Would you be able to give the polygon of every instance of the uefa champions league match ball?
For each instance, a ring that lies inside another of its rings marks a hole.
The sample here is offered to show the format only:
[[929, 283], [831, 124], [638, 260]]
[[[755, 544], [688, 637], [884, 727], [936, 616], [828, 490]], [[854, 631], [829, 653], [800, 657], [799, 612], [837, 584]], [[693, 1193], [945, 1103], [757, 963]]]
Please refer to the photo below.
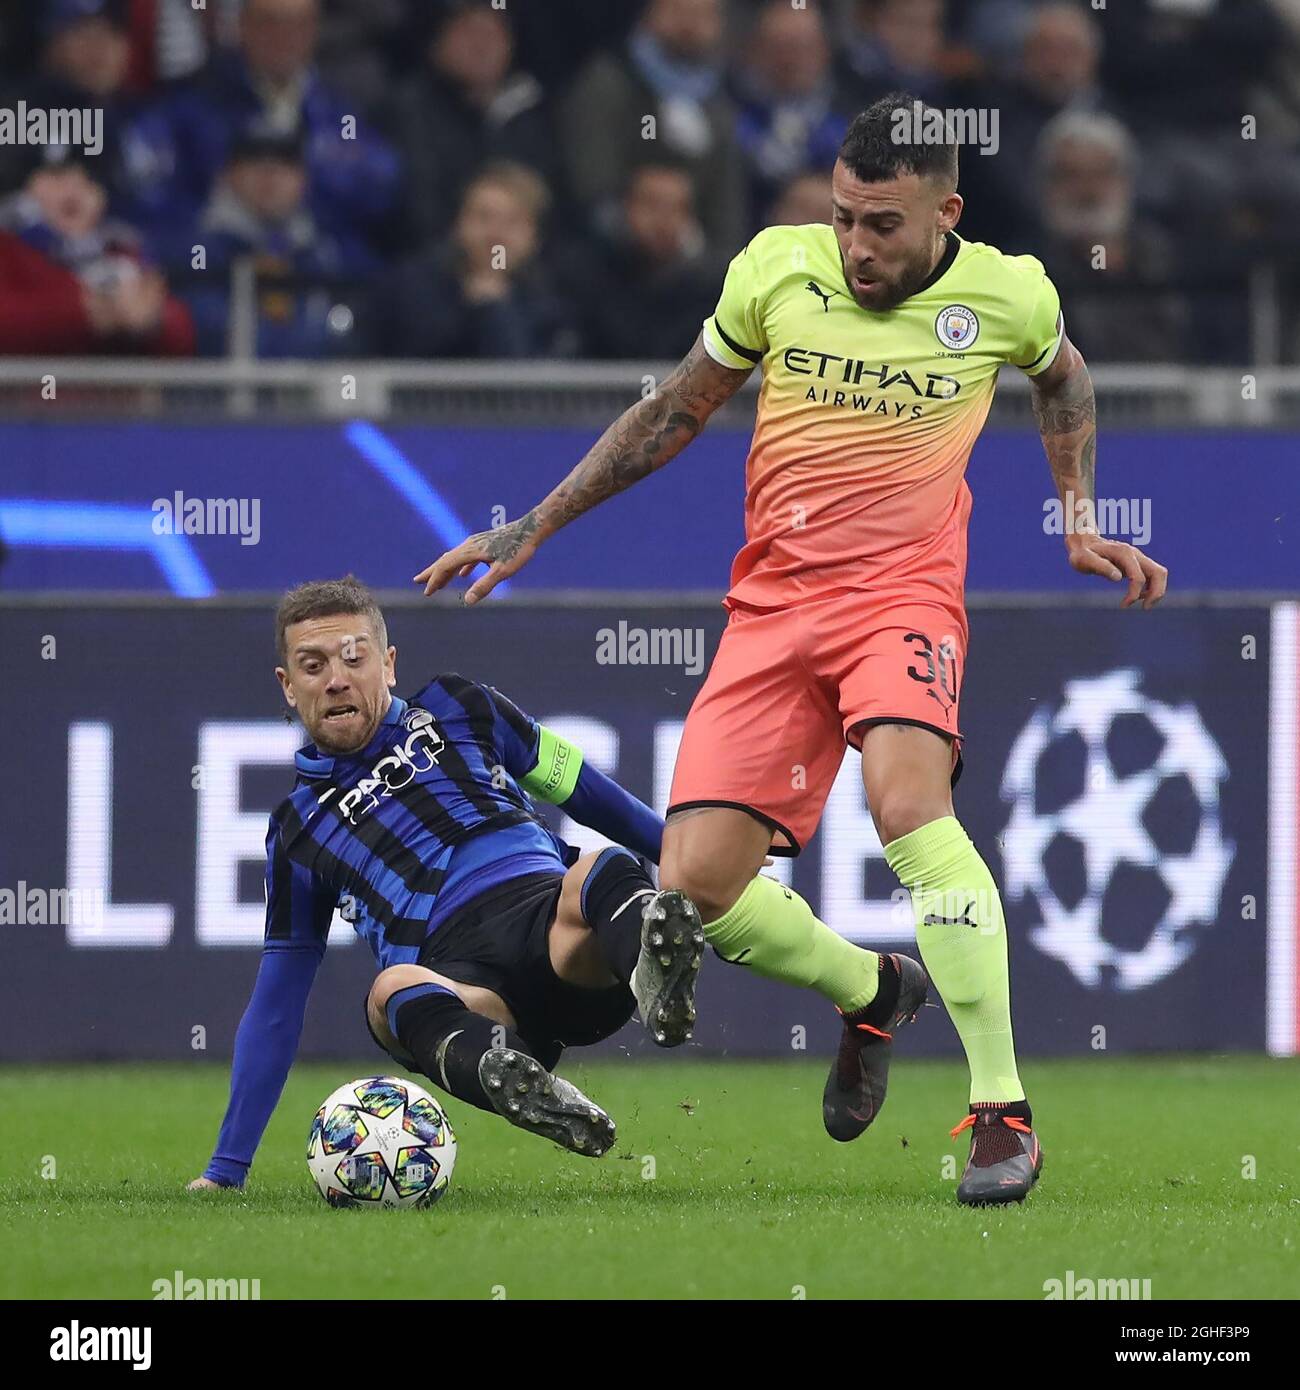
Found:
[[307, 1164], [324, 1199], [333, 1206], [402, 1208], [431, 1205], [447, 1193], [455, 1164], [457, 1145], [452, 1127], [440, 1104], [423, 1088], [406, 1079], [389, 1076], [375, 1076], [353, 1080], [332, 1092], [319, 1107], [312, 1124], [307, 1150]]

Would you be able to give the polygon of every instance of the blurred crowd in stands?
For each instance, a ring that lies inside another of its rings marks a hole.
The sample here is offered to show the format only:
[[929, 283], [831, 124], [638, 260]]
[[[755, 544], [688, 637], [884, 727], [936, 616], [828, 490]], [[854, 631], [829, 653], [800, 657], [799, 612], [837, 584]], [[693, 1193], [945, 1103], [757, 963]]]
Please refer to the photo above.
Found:
[[244, 285], [249, 350], [268, 358], [680, 357], [715, 303], [727, 262], [762, 226], [829, 219], [828, 171], [852, 115], [899, 87], [942, 107], [997, 112], [997, 153], [962, 152], [963, 236], [1042, 257], [1061, 290], [1072, 338], [1094, 360], [1236, 363], [1251, 358], [1251, 314], [1271, 309], [1279, 357], [1296, 361], [1300, 256], [1300, 0], [635, 0], [0, 0], [0, 110], [102, 110], [103, 150], [0, 142], [0, 353], [220, 356], [232, 350], [233, 306]]

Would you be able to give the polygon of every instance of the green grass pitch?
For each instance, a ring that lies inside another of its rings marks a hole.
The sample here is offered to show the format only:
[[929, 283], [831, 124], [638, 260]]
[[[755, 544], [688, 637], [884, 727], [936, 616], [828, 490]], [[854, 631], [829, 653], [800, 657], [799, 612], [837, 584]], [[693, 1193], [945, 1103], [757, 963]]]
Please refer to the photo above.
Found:
[[[15, 1124], [0, 1156], [0, 1245], [19, 1256], [0, 1263], [0, 1297], [150, 1298], [159, 1278], [258, 1278], [262, 1298], [326, 1298], [1043, 1298], [1046, 1279], [1150, 1278], [1153, 1298], [1294, 1298], [1300, 1295], [1300, 1063], [1258, 1057], [1032, 1060], [1023, 1067], [1046, 1155], [1044, 1177], [1025, 1206], [984, 1212], [957, 1207], [954, 1178], [969, 1141], [946, 1133], [965, 1113], [965, 1066], [897, 1059], [887, 1109], [858, 1142], [838, 1146], [821, 1132], [821, 1062], [584, 1061], [572, 1053], [562, 1069], [616, 1116], [620, 1140], [603, 1161], [582, 1160], [460, 1104], [449, 1107], [461, 1148], [451, 1194], [429, 1211], [336, 1212], [319, 1200], [303, 1161], [307, 1131], [318, 1102], [340, 1082], [383, 1069], [369, 1063], [296, 1066], [244, 1193], [186, 1194], [182, 1184], [202, 1170], [224, 1107], [228, 1072], [217, 1064], [0, 1068], [0, 1104]], [[48, 1154], [57, 1176], [40, 1176]]]

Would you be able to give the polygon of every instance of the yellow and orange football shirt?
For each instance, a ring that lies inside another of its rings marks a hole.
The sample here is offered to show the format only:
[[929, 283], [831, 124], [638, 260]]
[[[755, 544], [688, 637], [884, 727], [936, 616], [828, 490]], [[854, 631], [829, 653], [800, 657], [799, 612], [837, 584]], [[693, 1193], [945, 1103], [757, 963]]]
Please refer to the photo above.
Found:
[[892, 310], [877, 312], [860, 307], [847, 290], [835, 231], [827, 224], [764, 229], [731, 262], [716, 310], [703, 324], [704, 347], [717, 362], [738, 369], [761, 364], [763, 377], [746, 469], [746, 543], [734, 561], [728, 600], [771, 609], [843, 590], [869, 590], [883, 598], [938, 598], [962, 603], [970, 495], [963, 478], [968, 458], [990, 409], [999, 368], [1008, 361], [1032, 376], [1052, 363], [1063, 334], [1058, 294], [1038, 261], [949, 235], [945, 253], [926, 285]]

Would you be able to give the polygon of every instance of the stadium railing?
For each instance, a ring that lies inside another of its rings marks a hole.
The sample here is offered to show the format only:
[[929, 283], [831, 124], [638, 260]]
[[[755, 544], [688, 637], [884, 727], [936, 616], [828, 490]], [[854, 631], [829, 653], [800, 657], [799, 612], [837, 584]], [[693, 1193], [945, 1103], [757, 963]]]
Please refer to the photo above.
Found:
[[[545, 360], [428, 362], [379, 360], [283, 361], [253, 360], [170, 361], [84, 358], [0, 359], [0, 406], [9, 418], [48, 419], [54, 410], [64, 417], [240, 420], [371, 419], [389, 422], [603, 427], [634, 399], [652, 390], [672, 370], [673, 362], [562, 362]], [[1110, 425], [1129, 428], [1300, 428], [1300, 368], [1193, 368], [1173, 365], [1105, 363], [1092, 368], [1098, 396]], [[1001, 376], [989, 422], [1002, 427], [1033, 426], [1028, 380], [1011, 370]], [[719, 414], [722, 425], [742, 429], [751, 421], [756, 378]]]

